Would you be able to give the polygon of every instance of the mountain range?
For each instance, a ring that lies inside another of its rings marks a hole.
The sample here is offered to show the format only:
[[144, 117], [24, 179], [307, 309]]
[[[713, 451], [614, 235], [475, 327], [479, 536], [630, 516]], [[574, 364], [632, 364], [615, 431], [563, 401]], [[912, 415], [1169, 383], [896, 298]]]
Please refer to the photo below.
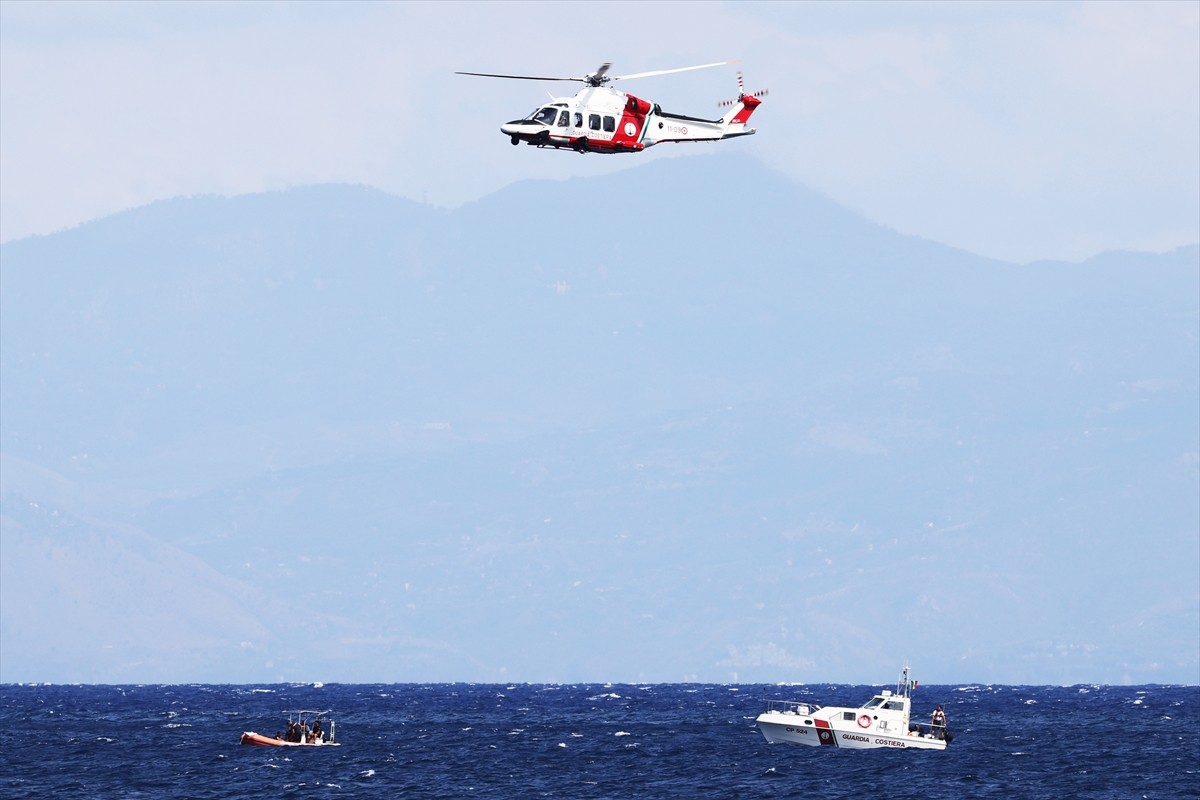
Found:
[[906, 659], [924, 681], [1022, 683], [1197, 683], [1200, 664], [1200, 246], [1159, 254], [1114, 251], [1080, 263], [1006, 264], [884, 228], [745, 157], [663, 158], [603, 177], [521, 183], [456, 209], [435, 209], [361, 186], [319, 185], [245, 196], [175, 198], [0, 248], [0, 680], [69, 682], [454, 681], [888, 681]]

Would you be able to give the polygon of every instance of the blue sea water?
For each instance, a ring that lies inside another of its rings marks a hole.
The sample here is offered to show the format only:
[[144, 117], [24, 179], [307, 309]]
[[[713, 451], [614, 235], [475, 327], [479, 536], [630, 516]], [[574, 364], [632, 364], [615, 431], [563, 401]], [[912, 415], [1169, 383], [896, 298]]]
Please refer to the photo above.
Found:
[[[860, 705], [879, 687], [832, 685], [790, 686], [679, 684], [617, 685], [178, 685], [79, 686], [0, 685], [0, 797], [7, 798], [461, 798], [1073, 798], [1200, 798], [1200, 688], [1169, 686], [920, 686], [914, 697], [914, 719], [926, 720], [935, 703], [944, 703], [955, 739], [946, 752], [881, 750], [856, 751], [767, 744], [753, 724], [767, 698], [805, 699], [827, 705]], [[332, 708], [340, 746], [319, 748], [246, 747], [237, 743], [244, 729], [272, 734], [281, 729], [285, 708]]]

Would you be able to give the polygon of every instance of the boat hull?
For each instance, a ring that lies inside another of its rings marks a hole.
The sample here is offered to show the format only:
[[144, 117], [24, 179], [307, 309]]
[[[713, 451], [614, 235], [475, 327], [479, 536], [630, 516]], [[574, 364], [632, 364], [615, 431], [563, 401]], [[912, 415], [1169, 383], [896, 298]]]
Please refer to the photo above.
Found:
[[826, 746], [850, 749], [915, 749], [946, 750], [946, 740], [914, 732], [904, 734], [865, 729], [861, 727], [843, 727], [823, 719], [783, 713], [765, 712], [756, 719], [759, 729], [768, 742], [794, 744], [809, 746]]
[[240, 744], [244, 745], [259, 746], [288, 747], [303, 747], [336, 746], [336, 743], [323, 741], [319, 740], [311, 742], [294, 742], [286, 741], [280, 738], [270, 737], [254, 732], [245, 732], [241, 735]]

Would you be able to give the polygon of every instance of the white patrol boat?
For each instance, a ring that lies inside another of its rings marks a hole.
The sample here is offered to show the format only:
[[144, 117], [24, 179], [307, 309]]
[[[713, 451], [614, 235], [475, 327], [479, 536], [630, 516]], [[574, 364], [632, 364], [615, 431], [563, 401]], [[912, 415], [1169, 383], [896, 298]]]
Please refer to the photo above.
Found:
[[859, 708], [823, 707], [810, 703], [778, 700], [768, 701], [768, 709], [757, 717], [757, 725], [768, 742], [861, 749], [888, 748], [910, 748], [944, 750], [952, 739], [943, 714], [939, 725], [910, 722], [910, 691], [916, 688], [916, 681], [909, 682], [909, 669], [906, 665], [894, 692], [885, 689]]

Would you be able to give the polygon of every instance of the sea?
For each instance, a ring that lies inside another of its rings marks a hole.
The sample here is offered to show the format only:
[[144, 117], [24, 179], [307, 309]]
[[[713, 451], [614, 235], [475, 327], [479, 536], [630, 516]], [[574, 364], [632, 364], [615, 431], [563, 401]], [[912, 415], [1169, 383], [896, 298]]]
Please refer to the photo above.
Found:
[[[825, 705], [859, 706], [881, 687], [840, 685], [648, 684], [553, 684], [0, 685], [0, 797], [102, 800], [109, 798], [307, 798], [771, 798], [1080, 798], [1121, 800], [1200, 797], [1200, 686], [918, 686], [912, 719], [926, 722], [935, 705], [943, 703], [954, 739], [946, 751], [841, 749], [767, 743], [754, 724], [767, 699], [792, 699]], [[337, 747], [276, 748], [239, 745], [243, 730], [273, 735], [284, 728], [287, 709], [330, 710], [336, 723]]]

